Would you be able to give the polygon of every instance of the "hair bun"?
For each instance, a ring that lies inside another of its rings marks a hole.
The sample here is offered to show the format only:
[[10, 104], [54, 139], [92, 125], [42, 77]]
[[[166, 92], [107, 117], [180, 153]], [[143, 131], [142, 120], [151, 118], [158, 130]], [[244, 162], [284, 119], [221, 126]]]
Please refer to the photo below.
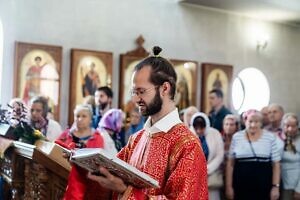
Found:
[[159, 54], [162, 50], [159, 46], [154, 46], [152, 50], [153, 50], [153, 52], [154, 56], [158, 56]]

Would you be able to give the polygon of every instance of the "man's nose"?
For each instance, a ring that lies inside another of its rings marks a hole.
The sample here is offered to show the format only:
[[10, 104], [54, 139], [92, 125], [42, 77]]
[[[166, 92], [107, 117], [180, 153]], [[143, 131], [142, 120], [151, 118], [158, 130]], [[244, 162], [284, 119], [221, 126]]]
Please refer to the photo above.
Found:
[[137, 95], [132, 96], [131, 98], [133, 102], [137, 102], [140, 101], [141, 98]]

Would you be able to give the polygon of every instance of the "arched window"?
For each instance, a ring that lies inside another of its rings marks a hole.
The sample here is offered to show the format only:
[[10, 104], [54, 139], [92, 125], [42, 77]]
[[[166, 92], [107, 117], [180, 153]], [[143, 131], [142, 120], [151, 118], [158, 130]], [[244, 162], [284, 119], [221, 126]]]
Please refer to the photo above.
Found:
[[[3, 91], [1, 90], [2, 86], [2, 77], [3, 61], [3, 28], [2, 23], [0, 18], [0, 90]], [[0, 103], [1, 101], [2, 95], [0, 91]]]
[[234, 80], [232, 88], [232, 99], [234, 108], [241, 114], [243, 112], [249, 109], [255, 109], [259, 110], [263, 107], [269, 104], [270, 98], [270, 90], [268, 82], [264, 74], [259, 70], [255, 68], [247, 68], [242, 70]]

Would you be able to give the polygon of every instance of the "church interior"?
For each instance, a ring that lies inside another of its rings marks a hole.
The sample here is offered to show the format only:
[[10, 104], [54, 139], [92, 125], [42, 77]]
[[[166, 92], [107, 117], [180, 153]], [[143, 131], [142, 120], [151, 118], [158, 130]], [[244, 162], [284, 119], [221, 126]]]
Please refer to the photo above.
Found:
[[[278, 103], [284, 106], [285, 110], [296, 113], [300, 113], [298, 105], [300, 101], [297, 82], [300, 72], [298, 55], [299, 45], [299, 27], [296, 22], [299, 18], [295, 1], [291, 1], [290, 5], [275, 1], [274, 6], [263, 1], [255, 7], [254, 3], [247, 7], [233, 3], [238, 1], [226, 1], [218, 6], [218, 1], [180, 1], [174, 0], [154, 1], [139, 1], [121, 2], [117, 1], [63, 2], [30, 1], [22, 2], [1, 0], [2, 49], [1, 58], [1, 102], [4, 106], [10, 99], [16, 95], [14, 88], [17, 83], [12, 81], [16, 72], [15, 65], [15, 41], [58, 46], [62, 47], [60, 90], [59, 96], [60, 106], [59, 121], [65, 127], [68, 123], [68, 116], [70, 97], [69, 93], [71, 76], [71, 49], [75, 48], [108, 52], [112, 52], [112, 87], [115, 94], [119, 94], [120, 86], [120, 55], [136, 48], [136, 39], [141, 34], [145, 40], [143, 47], [149, 52], [154, 45], [160, 45], [163, 49], [162, 54], [167, 58], [196, 61], [198, 65], [197, 78], [194, 82], [196, 89], [196, 106], [200, 108], [202, 99], [201, 94], [201, 63], [215, 63], [233, 66], [232, 81], [245, 68], [255, 68], [261, 71], [266, 77], [270, 90], [270, 102]], [[258, 38], [267, 36], [266, 48], [258, 47]], [[117, 95], [112, 101], [115, 106], [119, 106], [119, 100]]]
[[[223, 88], [225, 104], [233, 113], [238, 115], [250, 108], [259, 110], [268, 105], [274, 103], [281, 105], [285, 112], [292, 112], [300, 117], [300, 96], [299, 92], [300, 68], [300, 4], [297, 0], [275, 1], [261, 0], [250, 1], [228, 0], [132, 0], [125, 1], [113, 0], [64, 0], [38, 1], [0, 0], [0, 104], [4, 107], [13, 98], [18, 97], [27, 102], [30, 98], [30, 92], [34, 92], [34, 83], [28, 83], [29, 73], [36, 73], [34, 65], [43, 66], [43, 70], [38, 75], [47, 77], [40, 84], [38, 91], [44, 95], [49, 95], [53, 117], [61, 126], [63, 130], [71, 126], [73, 119], [73, 110], [86, 96], [93, 95], [99, 86], [108, 86], [113, 90], [112, 108], [130, 109], [130, 79], [133, 68], [138, 62], [149, 55], [153, 46], [160, 46], [162, 50], [161, 55], [172, 62], [178, 74], [177, 91], [178, 95], [176, 101], [179, 110], [193, 105], [206, 114], [210, 110], [208, 96], [210, 89]], [[67, 173], [64, 169], [45, 180], [41, 176], [39, 180], [52, 181], [60, 190], [51, 199], [61, 196], [66, 183]], [[22, 161], [20, 165], [36, 172], [42, 170], [36, 165]], [[20, 145], [22, 157], [28, 158], [33, 155], [27, 152], [29, 147]], [[59, 170], [56, 164], [44, 162]], [[16, 154], [12, 153], [11, 158], [17, 159]], [[42, 154], [35, 157], [43, 160]], [[19, 180], [12, 184], [17, 185]]]

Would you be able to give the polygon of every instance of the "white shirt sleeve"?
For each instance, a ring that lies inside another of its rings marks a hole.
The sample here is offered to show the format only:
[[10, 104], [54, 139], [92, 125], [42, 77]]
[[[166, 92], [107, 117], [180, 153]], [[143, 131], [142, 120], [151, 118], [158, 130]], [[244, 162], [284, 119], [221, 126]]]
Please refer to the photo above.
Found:
[[62, 131], [62, 129], [59, 123], [51, 119], [49, 119], [47, 131], [46, 136], [48, 140], [53, 142], [54, 141], [61, 135]]

